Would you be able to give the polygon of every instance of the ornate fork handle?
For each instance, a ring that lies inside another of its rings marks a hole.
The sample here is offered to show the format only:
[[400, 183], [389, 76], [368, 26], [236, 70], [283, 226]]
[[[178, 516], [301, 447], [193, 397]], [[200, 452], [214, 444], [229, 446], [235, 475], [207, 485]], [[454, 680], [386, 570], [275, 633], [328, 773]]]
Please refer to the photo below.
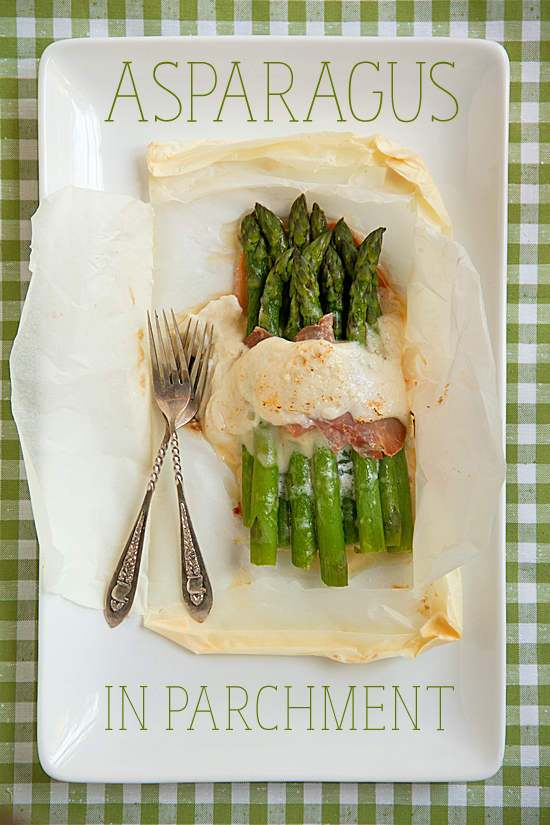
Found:
[[167, 450], [170, 438], [168, 426], [156, 457], [143, 502], [125, 547], [122, 553], [108, 588], [104, 612], [107, 623], [111, 628], [118, 626], [128, 614], [132, 606], [136, 591], [144, 543], [146, 525], [151, 503], [152, 497]]
[[172, 452], [180, 521], [180, 537], [182, 576], [182, 590], [183, 600], [191, 616], [197, 621], [201, 622], [205, 620], [211, 610], [213, 598], [212, 589], [193, 526], [185, 499], [177, 433], [173, 431], [170, 440]]

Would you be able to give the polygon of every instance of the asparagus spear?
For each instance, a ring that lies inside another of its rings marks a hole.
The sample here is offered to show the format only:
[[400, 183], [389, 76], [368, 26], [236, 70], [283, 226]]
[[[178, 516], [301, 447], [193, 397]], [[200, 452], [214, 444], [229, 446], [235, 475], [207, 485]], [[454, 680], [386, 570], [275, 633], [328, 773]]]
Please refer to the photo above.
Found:
[[289, 313], [287, 322], [284, 331], [284, 337], [288, 340], [293, 340], [303, 326], [301, 313], [299, 296], [296, 287], [295, 282], [291, 274], [291, 277], [289, 287]]
[[333, 231], [332, 242], [344, 265], [346, 272], [351, 279], [353, 276], [357, 254], [354, 239], [350, 229], [342, 217], [334, 227]]
[[383, 456], [379, 463], [380, 497], [384, 527], [385, 543], [388, 548], [399, 548], [401, 540], [401, 517], [399, 509], [399, 499], [398, 494], [395, 463], [391, 457], [387, 456]]
[[347, 563], [340, 497], [340, 488], [336, 458], [328, 446], [319, 446], [313, 452], [313, 483], [317, 532], [321, 570], [321, 578], [326, 585], [339, 587], [346, 586], [348, 582]]
[[[251, 333], [257, 324], [259, 307], [267, 272], [267, 252], [264, 238], [254, 214], [246, 215], [241, 224], [241, 238], [247, 270], [247, 286], [248, 298], [247, 321], [247, 336]], [[250, 527], [252, 523], [251, 506], [252, 479], [254, 459], [243, 444], [242, 453], [241, 502], [244, 527]]]
[[348, 496], [344, 496], [341, 501], [343, 525], [344, 531], [344, 538], [346, 546], [356, 544], [359, 540], [359, 534], [357, 520], [357, 511], [356, 502], [354, 498]]
[[246, 254], [254, 252], [255, 249], [259, 241], [262, 236], [260, 227], [253, 213], [251, 213], [243, 218], [241, 225], [241, 237], [243, 248]]
[[[375, 270], [379, 259], [384, 228], [380, 228], [370, 233], [357, 250], [357, 256], [350, 294], [350, 305], [347, 326], [349, 339], [364, 342], [367, 323], [375, 329], [377, 325], [377, 319], [381, 313], [377, 293], [378, 278]], [[409, 533], [412, 528], [412, 514], [407, 475], [407, 489], [402, 482], [401, 489], [401, 500], [399, 496], [396, 474], [397, 468], [393, 458], [384, 456], [380, 463], [380, 499], [386, 547], [399, 549], [401, 542], [402, 516], [401, 512], [402, 504], [408, 511], [411, 523], [406, 529], [405, 546], [412, 543], [412, 537]]]
[[[285, 338], [292, 340], [302, 327], [316, 323], [323, 317], [319, 297], [319, 284], [313, 267], [320, 266], [324, 252], [330, 241], [330, 233], [326, 233], [306, 246], [301, 254], [297, 249], [293, 257], [291, 267], [289, 320], [285, 332]], [[291, 456], [289, 468], [289, 495], [291, 499], [292, 521], [292, 534], [293, 562], [296, 566], [309, 568], [315, 548], [315, 537], [311, 501], [307, 502], [303, 494], [294, 495], [294, 481], [302, 487], [306, 484], [306, 473], [309, 473], [309, 464], [304, 463], [305, 458], [295, 451]]]
[[336, 340], [340, 340], [343, 336], [343, 322], [344, 300], [343, 292], [345, 271], [341, 259], [333, 246], [329, 245], [326, 251], [321, 271], [321, 281], [322, 293], [321, 298], [323, 311], [333, 315], [333, 329]]
[[360, 455], [353, 450], [353, 460], [357, 514], [357, 523], [359, 535], [360, 549], [361, 553], [384, 551], [385, 547], [384, 534], [377, 461]]
[[286, 548], [291, 545], [290, 504], [288, 498], [279, 492], [278, 520], [277, 543], [279, 548]]
[[[289, 321], [284, 336], [292, 340], [299, 331], [302, 326], [316, 323], [322, 316], [317, 275], [332, 234], [325, 232], [312, 241], [302, 246], [302, 250], [295, 252], [291, 265], [290, 300]], [[292, 455], [289, 464], [288, 483], [291, 508], [292, 559], [296, 567], [309, 568], [316, 548], [313, 518], [313, 508], [308, 490], [311, 484], [309, 463], [303, 455], [295, 451]], [[304, 197], [300, 207], [303, 224], [307, 219], [307, 210]], [[296, 236], [296, 229], [289, 218], [289, 230], [292, 238]]]
[[332, 235], [331, 231], [327, 231], [313, 240], [301, 251], [304, 258], [310, 266], [315, 275], [317, 276], [319, 272], [326, 252], [330, 243]]
[[260, 302], [263, 291], [268, 269], [268, 261], [265, 241], [260, 231], [260, 227], [253, 214], [244, 217], [241, 226], [241, 236], [247, 270], [247, 285], [248, 299], [247, 322], [247, 336], [251, 333], [257, 324]]
[[390, 552], [411, 552], [413, 548], [412, 546], [413, 536], [413, 519], [410, 488], [407, 465], [404, 447], [393, 457], [396, 473], [397, 490], [401, 520], [401, 534], [399, 547], [391, 546], [388, 548]]
[[[267, 277], [262, 297], [258, 320], [258, 325], [272, 334], [278, 336], [281, 332], [281, 312], [284, 286], [290, 276], [290, 263], [294, 249], [288, 249], [280, 257], [270, 271]], [[278, 538], [277, 542], [279, 547], [288, 547], [290, 543], [290, 517], [288, 500], [284, 495], [279, 495], [278, 526]]]
[[370, 291], [368, 296], [367, 319], [367, 323], [376, 329], [377, 323], [377, 319], [381, 316], [382, 312], [379, 301], [378, 294], [378, 281], [379, 281], [377, 268], [375, 268], [372, 274]]
[[[350, 290], [350, 303], [347, 324], [347, 339], [365, 343], [366, 334], [367, 314], [373, 274], [375, 273], [380, 254], [384, 228], [379, 228], [368, 235], [358, 248], [352, 283]], [[372, 323], [377, 323], [375, 317]]]
[[284, 332], [284, 337], [289, 340], [293, 340], [302, 327], [318, 322], [322, 316], [322, 312], [319, 295], [319, 286], [317, 274], [322, 263], [324, 255], [330, 243], [331, 233], [326, 232], [309, 243], [302, 252], [296, 251], [292, 258], [289, 296], [290, 300], [288, 320]]
[[284, 284], [288, 281], [291, 273], [290, 263], [293, 255], [293, 249], [288, 249], [281, 256], [268, 273], [261, 298], [258, 319], [258, 325], [273, 335], [280, 335], [280, 314], [282, 305]]
[[[391, 485], [391, 479], [395, 479], [395, 470], [386, 457], [380, 463], [380, 480], [375, 460], [353, 453], [357, 515], [361, 552], [379, 552], [384, 550], [385, 540], [395, 541], [396, 533], [396, 523], [400, 531], [399, 508], [396, 483]], [[350, 290], [350, 302], [347, 323], [347, 339], [365, 344], [366, 338], [367, 310], [373, 272], [375, 272], [380, 252], [382, 236], [384, 229], [380, 228], [371, 233], [363, 242], [356, 252], [352, 283]], [[345, 249], [349, 242], [348, 227], [342, 223], [337, 234], [335, 226], [334, 234], [341, 249]]]
[[254, 432], [254, 461], [252, 481], [251, 506], [250, 555], [251, 563], [258, 565], [272, 565], [276, 564], [278, 521], [278, 481], [279, 475], [277, 463], [277, 453], [274, 433], [267, 424], [261, 423], [256, 428]]
[[352, 452], [350, 447], [345, 447], [339, 453], [337, 459], [341, 493], [341, 504], [345, 544], [348, 545], [356, 543], [359, 539], [359, 535], [357, 525], [357, 510], [355, 500], [353, 496], [354, 488], [354, 475], [352, 459]]
[[314, 517], [312, 498], [312, 485], [310, 463], [306, 456], [295, 450], [290, 457], [287, 479], [291, 518], [291, 537], [292, 561], [295, 566], [305, 569], [309, 569], [316, 552]]
[[310, 230], [310, 225], [305, 196], [302, 194], [293, 202], [289, 216], [288, 227], [289, 241], [291, 245], [301, 250], [309, 243], [311, 235]]
[[[281, 256], [268, 273], [261, 298], [257, 324], [273, 335], [279, 335], [281, 331], [280, 326], [280, 314], [282, 305], [283, 289], [290, 275], [289, 263], [293, 253], [293, 249], [288, 249]], [[278, 514], [278, 529], [277, 546], [282, 547], [288, 547], [290, 542], [289, 503], [285, 496], [279, 495]], [[249, 484], [250, 472], [248, 465], [250, 456], [243, 445], [242, 487], [243, 511], [243, 526], [251, 526], [249, 514], [247, 513], [249, 523], [245, 523], [245, 501], [250, 492], [245, 489], [245, 482]]]
[[325, 214], [318, 204], [314, 202], [310, 218], [311, 235], [312, 239], [315, 239], [326, 232], [328, 228]]
[[251, 503], [252, 483], [254, 458], [243, 443], [242, 448], [241, 498], [242, 516], [243, 526], [250, 527], [252, 522], [251, 513]]
[[339, 256], [344, 268], [343, 306], [342, 319], [342, 324], [344, 331], [347, 325], [347, 318], [350, 300], [350, 291], [357, 254], [355, 243], [352, 233], [342, 217], [334, 227], [333, 231], [332, 244]]
[[282, 222], [272, 211], [260, 204], [256, 202], [254, 213], [266, 242], [269, 262], [269, 269], [273, 266], [278, 258], [288, 247], [288, 242]]
[[322, 316], [322, 310], [320, 302], [319, 285], [316, 275], [314, 271], [304, 256], [296, 249], [292, 262], [291, 287], [291, 313], [292, 311], [292, 288], [293, 286], [297, 296], [304, 327], [318, 323]]

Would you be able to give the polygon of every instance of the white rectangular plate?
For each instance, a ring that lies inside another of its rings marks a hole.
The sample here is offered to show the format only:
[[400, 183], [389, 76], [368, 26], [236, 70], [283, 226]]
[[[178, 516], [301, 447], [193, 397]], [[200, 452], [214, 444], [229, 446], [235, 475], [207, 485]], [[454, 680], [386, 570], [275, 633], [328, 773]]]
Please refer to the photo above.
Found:
[[[87, 782], [262, 781], [459, 781], [484, 779], [497, 771], [503, 756], [505, 709], [504, 510], [502, 500], [489, 550], [464, 567], [464, 640], [433, 650], [414, 661], [393, 658], [366, 665], [344, 665], [325, 659], [257, 656], [195, 656], [129, 619], [116, 631], [108, 630], [102, 614], [40, 590], [38, 732], [40, 760], [45, 770], [57, 780]], [[150, 141], [174, 138], [251, 138], [324, 129], [384, 134], [420, 154], [429, 166], [452, 218], [455, 238], [465, 246], [481, 275], [504, 415], [508, 66], [504, 50], [488, 41], [406, 38], [149, 38], [63, 41], [48, 47], [41, 61], [39, 88], [40, 186], [41, 198], [68, 184], [147, 198], [146, 146]]]

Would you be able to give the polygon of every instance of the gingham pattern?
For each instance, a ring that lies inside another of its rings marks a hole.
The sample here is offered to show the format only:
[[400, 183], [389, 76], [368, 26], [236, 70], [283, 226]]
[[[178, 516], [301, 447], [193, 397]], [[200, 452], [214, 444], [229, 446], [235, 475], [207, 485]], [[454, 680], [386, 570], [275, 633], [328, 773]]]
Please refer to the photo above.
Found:
[[[94, 0], [0, 0], [0, 102], [2, 303], [1, 322], [2, 364], [0, 572], [1, 590], [0, 764], [0, 822], [32, 823], [419, 823], [468, 823], [550, 823], [549, 635], [550, 459], [550, 108], [550, 2], [443, 2], [426, 0], [382, 2], [302, 0], [198, 0]], [[8, 359], [28, 281], [30, 218], [37, 205], [37, 61], [45, 47], [54, 40], [71, 37], [136, 36], [187, 34], [267, 34], [481, 37], [503, 43], [511, 60], [511, 85], [508, 334], [508, 529], [507, 560], [508, 634], [507, 744], [503, 768], [485, 783], [424, 785], [291, 783], [279, 784], [82, 785], [53, 782], [40, 769], [36, 752], [36, 615], [37, 547], [17, 435], [10, 413]]]

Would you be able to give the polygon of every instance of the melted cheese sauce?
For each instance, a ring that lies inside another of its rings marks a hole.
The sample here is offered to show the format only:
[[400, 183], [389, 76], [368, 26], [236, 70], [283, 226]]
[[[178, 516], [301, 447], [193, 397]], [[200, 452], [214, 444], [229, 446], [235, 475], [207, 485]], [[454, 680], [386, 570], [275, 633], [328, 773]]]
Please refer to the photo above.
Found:
[[214, 324], [213, 366], [209, 399], [203, 415], [203, 433], [222, 458], [236, 468], [240, 464], [242, 443], [250, 444], [254, 428], [261, 419], [279, 427], [291, 424], [307, 426], [310, 419], [321, 418], [331, 420], [349, 412], [355, 420], [362, 422], [394, 417], [399, 418], [407, 427], [409, 422], [409, 406], [402, 366], [404, 324], [400, 308], [395, 300], [387, 302], [384, 315], [379, 319], [379, 336], [369, 331], [366, 346], [350, 342], [331, 343], [323, 340], [292, 342], [276, 337], [263, 340], [250, 350], [244, 345], [245, 321], [237, 297], [230, 295], [211, 301], [197, 316]]

